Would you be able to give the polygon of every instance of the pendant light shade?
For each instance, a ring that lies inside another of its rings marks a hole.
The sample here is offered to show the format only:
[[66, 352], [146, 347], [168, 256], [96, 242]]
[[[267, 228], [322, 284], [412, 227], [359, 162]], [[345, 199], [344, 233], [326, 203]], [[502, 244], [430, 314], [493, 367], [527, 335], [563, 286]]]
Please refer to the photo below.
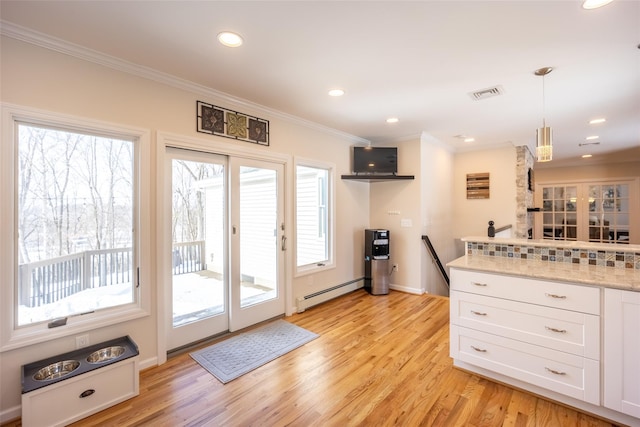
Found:
[[537, 129], [536, 134], [536, 156], [538, 162], [544, 162], [552, 160], [552, 129], [545, 126]]
[[552, 132], [552, 128], [546, 126], [544, 115], [545, 104], [544, 81], [544, 76], [550, 73], [554, 69], [551, 67], [546, 67], [538, 69], [534, 73], [535, 75], [543, 77], [543, 90], [542, 94], [543, 114], [543, 127], [536, 130], [536, 157], [538, 162], [544, 162], [551, 161], [553, 153]]

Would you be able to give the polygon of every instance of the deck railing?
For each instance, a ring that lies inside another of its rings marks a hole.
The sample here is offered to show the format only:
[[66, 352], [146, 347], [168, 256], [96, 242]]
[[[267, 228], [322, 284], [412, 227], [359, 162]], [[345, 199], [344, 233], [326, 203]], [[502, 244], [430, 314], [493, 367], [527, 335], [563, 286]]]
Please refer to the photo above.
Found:
[[[87, 289], [133, 282], [134, 266], [132, 248], [116, 248], [118, 249], [91, 250], [21, 265], [19, 267], [19, 296], [20, 304], [29, 307], [36, 307], [55, 302], [59, 300]], [[205, 268], [204, 252], [204, 241], [175, 243], [173, 255], [173, 274], [181, 274], [199, 271]]]
[[174, 243], [173, 248], [173, 273], [174, 275], [200, 271], [206, 268], [205, 251], [205, 241], [195, 241], [193, 242]]

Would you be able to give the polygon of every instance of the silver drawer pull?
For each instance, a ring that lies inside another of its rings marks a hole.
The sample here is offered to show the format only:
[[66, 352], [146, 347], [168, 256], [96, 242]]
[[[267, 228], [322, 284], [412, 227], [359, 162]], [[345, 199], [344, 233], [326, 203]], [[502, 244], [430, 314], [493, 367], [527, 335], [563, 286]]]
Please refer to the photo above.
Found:
[[482, 349], [474, 346], [473, 345], [469, 346], [474, 350], [478, 352], [487, 352], [487, 350], [486, 349]]
[[556, 375], [566, 375], [566, 373], [564, 372], [559, 371], [545, 367], [545, 368], [547, 371]]
[[553, 332], [560, 333], [565, 333], [568, 332], [564, 329], [558, 329], [553, 327], [545, 326], [545, 330], [546, 329]]
[[472, 282], [473, 285], [481, 287], [486, 287], [487, 285], [486, 283]]
[[548, 297], [559, 299], [565, 299], [568, 298], [564, 295], [560, 295], [554, 294], [546, 293], [544, 294]]
[[475, 311], [474, 310], [470, 310], [471, 313], [475, 315], [482, 316], [486, 316], [487, 314], [488, 313]]

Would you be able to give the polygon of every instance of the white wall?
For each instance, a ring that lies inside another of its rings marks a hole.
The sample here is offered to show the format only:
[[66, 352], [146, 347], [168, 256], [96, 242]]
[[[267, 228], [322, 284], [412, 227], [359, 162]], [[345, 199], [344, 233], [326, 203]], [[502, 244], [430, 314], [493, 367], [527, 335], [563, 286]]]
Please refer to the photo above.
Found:
[[417, 138], [392, 144], [384, 144], [398, 146], [399, 175], [415, 175], [415, 180], [375, 182], [368, 184], [359, 183], [358, 185], [369, 185], [371, 205], [370, 223], [372, 228], [390, 229], [391, 264], [398, 264], [399, 270], [391, 275], [391, 288], [413, 293], [430, 293], [442, 295], [448, 295], [446, 283], [427, 250], [421, 238], [424, 234], [428, 235], [443, 265], [457, 257], [452, 231], [453, 227], [453, 154], [446, 145], [424, 134]]
[[[454, 155], [449, 147], [424, 133], [421, 138], [421, 172], [422, 234], [428, 236], [441, 262], [448, 274], [446, 264], [459, 256], [456, 252], [453, 230], [453, 207], [454, 193], [453, 189], [454, 167]], [[423, 243], [421, 249], [422, 271], [422, 282], [424, 291], [433, 294], [449, 296], [446, 282], [424, 244]]]
[[[292, 308], [297, 297], [362, 277], [363, 273], [362, 250], [362, 231], [369, 225], [369, 187], [340, 180], [339, 176], [350, 172], [350, 146], [362, 140], [248, 103], [233, 100], [209, 90], [187, 85], [173, 86], [117, 70], [3, 36], [1, 55], [1, 102], [86, 118], [149, 129], [152, 133], [152, 177], [157, 177], [156, 152], [156, 132], [165, 132], [208, 141], [213, 139], [249, 149], [326, 161], [336, 164], [336, 268], [314, 275], [294, 277], [292, 265], [287, 265], [287, 273], [291, 281], [292, 294], [287, 297], [287, 306]], [[201, 100], [270, 120], [270, 148], [202, 134], [196, 132], [196, 100]], [[74, 335], [0, 354], [0, 422], [19, 416], [20, 394], [20, 368], [23, 364], [75, 349]], [[156, 338], [158, 323], [156, 312], [157, 289], [152, 288], [151, 316], [134, 321], [122, 323], [90, 332], [90, 343], [96, 343], [124, 335], [129, 335], [139, 344], [142, 367], [153, 365], [158, 358]], [[293, 190], [289, 179], [286, 195], [287, 212], [292, 212]], [[13, 232], [11, 224], [0, 224], [2, 237]], [[151, 207], [156, 206], [156, 187], [152, 182]], [[149, 219], [153, 231], [157, 229], [155, 209]], [[152, 283], [157, 283], [155, 260], [151, 260], [152, 268]], [[12, 286], [11, 278], [2, 276], [1, 286]], [[292, 165], [287, 165], [287, 178], [292, 178]], [[157, 247], [156, 238], [152, 236], [151, 247]], [[12, 302], [0, 301], [4, 305]]]
[[398, 175], [415, 175], [415, 180], [404, 180], [373, 182], [369, 184], [360, 183], [357, 185], [370, 186], [370, 222], [371, 228], [390, 230], [390, 264], [398, 264], [398, 271], [393, 273], [391, 277], [391, 288], [418, 294], [422, 293], [420, 247], [421, 214], [420, 147], [420, 141], [416, 139], [388, 145], [398, 146]]
[[[479, 151], [456, 153], [454, 160], [454, 213], [453, 230], [454, 238], [458, 238], [472, 235], [479, 236], [486, 235], [489, 220], [494, 220], [496, 228], [512, 224], [515, 228], [517, 218], [516, 213], [517, 204], [516, 199], [516, 148], [512, 146]], [[466, 199], [466, 175], [474, 173], [490, 172], [490, 199]]]

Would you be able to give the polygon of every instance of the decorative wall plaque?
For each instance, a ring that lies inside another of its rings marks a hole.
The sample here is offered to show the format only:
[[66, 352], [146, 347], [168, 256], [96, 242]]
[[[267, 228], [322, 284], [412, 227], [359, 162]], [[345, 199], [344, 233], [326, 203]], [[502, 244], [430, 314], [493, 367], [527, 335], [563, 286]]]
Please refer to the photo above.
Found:
[[199, 101], [197, 101], [197, 131], [200, 132], [258, 144], [261, 145], [269, 146], [269, 121], [228, 109]]
[[474, 174], [467, 174], [467, 199], [488, 199], [490, 196], [490, 173], [476, 173]]

